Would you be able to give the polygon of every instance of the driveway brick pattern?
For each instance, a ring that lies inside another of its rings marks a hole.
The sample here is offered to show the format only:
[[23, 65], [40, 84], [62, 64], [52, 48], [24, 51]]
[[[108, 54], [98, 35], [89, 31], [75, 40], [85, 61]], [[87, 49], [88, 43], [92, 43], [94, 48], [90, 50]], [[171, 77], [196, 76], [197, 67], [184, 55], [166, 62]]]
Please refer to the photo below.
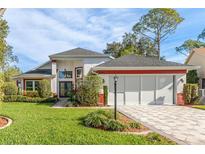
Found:
[[205, 145], [205, 110], [195, 109], [189, 107], [179, 106], [172, 106], [154, 105], [146, 106], [140, 105], [138, 106], [118, 106], [118, 111], [139, 122], [140, 122], [154, 131], [155, 131], [175, 141], [179, 144]]

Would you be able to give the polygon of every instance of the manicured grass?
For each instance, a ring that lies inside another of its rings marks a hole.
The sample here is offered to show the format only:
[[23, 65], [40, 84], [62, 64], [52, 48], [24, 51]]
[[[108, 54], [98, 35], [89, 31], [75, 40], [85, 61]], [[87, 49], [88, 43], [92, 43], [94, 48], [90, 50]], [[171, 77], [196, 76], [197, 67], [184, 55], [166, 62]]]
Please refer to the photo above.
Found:
[[195, 106], [191, 106], [194, 108], [205, 110], [205, 105], [193, 105]]
[[174, 144], [174, 142], [162, 137], [161, 141], [156, 141], [149, 140], [143, 136], [131, 135], [121, 134], [117, 132], [105, 131], [86, 127], [82, 125], [79, 119], [95, 109], [70, 108], [60, 109], [51, 108], [50, 105], [52, 104], [45, 104], [23, 103], [0, 103], [0, 115], [4, 115], [9, 117], [14, 120], [12, 125], [4, 129], [0, 130], [0, 144], [75, 144], [79, 145], [84, 144], [143, 144]]

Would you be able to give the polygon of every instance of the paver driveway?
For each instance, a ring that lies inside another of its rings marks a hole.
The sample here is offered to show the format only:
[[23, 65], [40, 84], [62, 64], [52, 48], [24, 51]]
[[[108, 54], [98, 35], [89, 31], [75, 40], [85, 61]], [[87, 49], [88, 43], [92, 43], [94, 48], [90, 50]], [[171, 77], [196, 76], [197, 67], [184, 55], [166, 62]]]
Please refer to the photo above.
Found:
[[140, 122], [151, 129], [155, 131], [176, 141], [177, 143], [182, 144], [204, 144], [205, 146], [205, 110], [195, 109], [187, 107], [179, 106], [157, 106], [153, 105], [153, 106], [149, 105], [151, 106], [118, 106], [118, 111], [134, 119], [135, 120]]

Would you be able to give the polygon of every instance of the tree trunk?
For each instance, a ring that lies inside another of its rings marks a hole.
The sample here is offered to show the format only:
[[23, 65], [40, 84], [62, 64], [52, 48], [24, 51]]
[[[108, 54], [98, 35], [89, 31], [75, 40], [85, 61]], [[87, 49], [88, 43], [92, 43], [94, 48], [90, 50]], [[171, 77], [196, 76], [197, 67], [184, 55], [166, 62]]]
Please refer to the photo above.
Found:
[[158, 32], [157, 37], [157, 47], [158, 57], [160, 61], [160, 34]]

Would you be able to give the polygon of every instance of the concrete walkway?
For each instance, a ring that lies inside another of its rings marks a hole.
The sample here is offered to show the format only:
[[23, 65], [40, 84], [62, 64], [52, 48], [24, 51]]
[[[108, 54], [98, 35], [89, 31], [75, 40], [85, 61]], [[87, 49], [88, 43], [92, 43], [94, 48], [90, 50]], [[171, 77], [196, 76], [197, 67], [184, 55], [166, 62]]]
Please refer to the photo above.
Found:
[[118, 111], [122, 113], [135, 120], [140, 122], [154, 131], [159, 133], [175, 141], [179, 144], [204, 144], [205, 146], [205, 110], [195, 109], [187, 107], [179, 106], [156, 106], [152, 105], [154, 106], [120, 106], [118, 107]]

